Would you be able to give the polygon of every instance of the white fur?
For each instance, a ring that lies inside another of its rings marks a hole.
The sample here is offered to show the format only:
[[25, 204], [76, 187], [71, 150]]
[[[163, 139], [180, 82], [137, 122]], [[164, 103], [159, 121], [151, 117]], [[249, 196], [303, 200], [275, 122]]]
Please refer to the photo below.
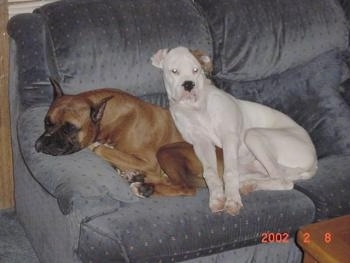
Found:
[[[185, 140], [193, 145], [196, 154], [203, 165], [204, 175], [210, 194], [209, 206], [213, 212], [224, 210], [233, 215], [237, 214], [243, 205], [239, 191], [239, 186], [253, 186], [253, 190], [287, 190], [293, 188], [293, 181], [311, 178], [317, 171], [317, 160], [315, 148], [307, 132], [300, 126], [285, 114], [263, 105], [238, 99], [215, 87], [205, 75], [198, 60], [185, 47], [179, 47], [169, 51], [165, 49], [159, 50], [151, 59], [153, 65], [163, 70], [164, 81], [170, 104], [170, 111], [177, 127]], [[223, 148], [224, 158], [224, 168], [223, 183], [218, 175], [215, 151], [215, 146]], [[193, 81], [195, 87], [190, 91], [186, 91], [183, 85], [184, 81]]]

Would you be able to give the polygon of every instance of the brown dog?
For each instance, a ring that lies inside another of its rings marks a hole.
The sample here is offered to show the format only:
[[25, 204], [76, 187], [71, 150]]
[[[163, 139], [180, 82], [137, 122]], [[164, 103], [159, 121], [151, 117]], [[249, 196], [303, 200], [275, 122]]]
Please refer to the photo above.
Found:
[[[169, 111], [163, 108], [145, 102], [120, 90], [104, 89], [84, 92], [76, 95], [64, 95], [58, 82], [50, 79], [52, 85], [54, 89], [54, 99], [45, 118], [45, 131], [36, 142], [35, 147], [37, 151], [52, 155], [62, 155], [74, 153], [84, 148], [89, 147], [98, 155], [122, 171], [131, 184], [133, 191], [140, 196], [147, 197], [153, 194], [169, 196], [184, 195], [193, 195], [198, 187], [204, 187], [205, 183], [202, 176], [202, 168], [201, 164], [195, 155], [192, 146], [184, 142], [174, 124]], [[222, 151], [218, 149], [218, 163], [222, 163]], [[219, 165], [220, 173], [222, 175], [222, 165]]]

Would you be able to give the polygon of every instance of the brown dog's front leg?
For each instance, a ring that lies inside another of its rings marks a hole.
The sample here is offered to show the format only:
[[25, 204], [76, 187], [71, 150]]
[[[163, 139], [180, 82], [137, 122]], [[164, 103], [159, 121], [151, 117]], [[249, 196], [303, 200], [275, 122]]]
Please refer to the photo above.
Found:
[[[94, 153], [102, 158], [108, 162], [113, 166], [121, 170], [122, 171], [121, 175], [130, 183], [130, 187], [134, 194], [140, 197], [148, 197], [152, 195], [155, 191], [155, 185], [160, 179], [160, 168], [154, 164], [152, 168], [152, 163], [157, 163], [155, 162], [145, 160], [134, 155], [122, 152], [112, 147], [101, 144], [96, 144], [89, 147]], [[151, 180], [157, 177], [159, 178], [158, 180]], [[156, 177], [157, 170], [159, 175]]]
[[[165, 174], [161, 172], [161, 169], [156, 159], [155, 160], [140, 158], [134, 155], [125, 153], [113, 148], [101, 144], [92, 149], [96, 154], [116, 167], [122, 170], [122, 174], [129, 182], [132, 190], [137, 196], [144, 197], [148, 197], [153, 194], [163, 196], [193, 195], [195, 192], [195, 188], [184, 188], [182, 183], [178, 181], [175, 182], [169, 179]], [[151, 158], [153, 154], [149, 153], [144, 155]]]
[[134, 155], [122, 152], [114, 148], [101, 144], [93, 149], [92, 150], [93, 152], [102, 158], [121, 170], [138, 170], [146, 173], [153, 169], [151, 168], [149, 164], [152, 163], [137, 157]]

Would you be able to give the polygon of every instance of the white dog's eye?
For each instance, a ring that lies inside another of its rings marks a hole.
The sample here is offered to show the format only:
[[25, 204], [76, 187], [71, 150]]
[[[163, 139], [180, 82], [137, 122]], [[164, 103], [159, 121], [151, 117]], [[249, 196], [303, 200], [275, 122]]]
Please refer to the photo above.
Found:
[[177, 74], [178, 72], [179, 71], [175, 68], [171, 70], [172, 73]]
[[193, 68], [193, 73], [198, 73], [199, 69], [196, 67]]

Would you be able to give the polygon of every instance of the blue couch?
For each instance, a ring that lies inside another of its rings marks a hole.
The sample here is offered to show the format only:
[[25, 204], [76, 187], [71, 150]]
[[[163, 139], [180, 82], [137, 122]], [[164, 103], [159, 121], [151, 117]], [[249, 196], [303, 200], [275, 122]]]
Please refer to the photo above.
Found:
[[[9, 21], [8, 32], [11, 37], [11, 69], [10, 94], [15, 184], [16, 212], [41, 262], [59, 263], [84, 262], [252, 262], [300, 262], [303, 255], [293, 239], [300, 226], [350, 213], [350, 108], [339, 92], [340, 84], [348, 77], [343, 55], [348, 45], [348, 26], [343, 10], [335, 0], [143, 0], [62, 0], [36, 9], [34, 13], [17, 15]], [[212, 56], [214, 61], [213, 79], [218, 86], [237, 97], [263, 103], [282, 111], [291, 116], [309, 132], [316, 146], [319, 160], [319, 168], [316, 176], [310, 180], [298, 182], [291, 191], [259, 191], [243, 197], [244, 206], [239, 215], [233, 217], [227, 214], [212, 214], [208, 208], [208, 190], [203, 188], [194, 197], [153, 197], [140, 200], [131, 193], [127, 184], [110, 165], [86, 149], [72, 155], [54, 157], [35, 152], [34, 143], [43, 130], [43, 120], [52, 98], [48, 75], [59, 79], [65, 92], [72, 93], [103, 87], [119, 87], [149, 102], [168, 107], [161, 73], [151, 65], [149, 59], [159, 48], [174, 47], [179, 45], [202, 49]], [[276, 239], [264, 240], [266, 233], [289, 236], [287, 243]]]

